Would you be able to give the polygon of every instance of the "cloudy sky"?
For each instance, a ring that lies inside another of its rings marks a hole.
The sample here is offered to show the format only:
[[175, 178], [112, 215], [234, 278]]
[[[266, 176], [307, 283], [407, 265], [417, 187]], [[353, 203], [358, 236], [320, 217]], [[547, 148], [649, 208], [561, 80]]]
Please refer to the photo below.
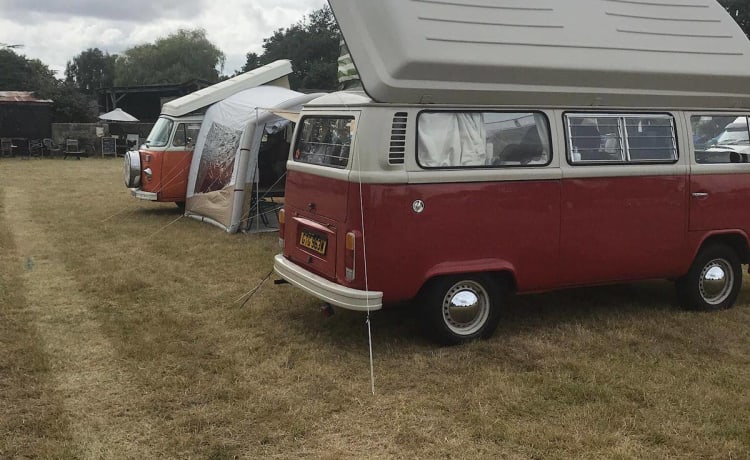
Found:
[[150, 43], [181, 28], [202, 28], [206, 30], [208, 39], [227, 55], [223, 74], [231, 74], [245, 63], [245, 54], [249, 52], [262, 52], [262, 39], [268, 37], [276, 29], [292, 25], [314, 10], [326, 5], [325, 0], [52, 0], [0, 0], [0, 43], [24, 45], [16, 51], [30, 58], [38, 58], [62, 77], [66, 62], [84, 50], [96, 47], [113, 55], [137, 44]]

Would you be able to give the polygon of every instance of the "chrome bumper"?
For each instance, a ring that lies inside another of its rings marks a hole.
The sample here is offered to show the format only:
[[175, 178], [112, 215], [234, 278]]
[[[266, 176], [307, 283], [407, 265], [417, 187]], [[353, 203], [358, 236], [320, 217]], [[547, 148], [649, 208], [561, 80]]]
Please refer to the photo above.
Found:
[[140, 199], [152, 201], [157, 201], [157, 193], [151, 192], [146, 192], [139, 189], [133, 188], [130, 189], [132, 196]]
[[383, 293], [378, 291], [365, 291], [348, 288], [327, 280], [306, 270], [302, 267], [289, 261], [280, 253], [274, 257], [274, 269], [276, 273], [290, 283], [312, 295], [332, 305], [351, 310], [359, 311], [378, 310], [382, 308], [382, 299]]

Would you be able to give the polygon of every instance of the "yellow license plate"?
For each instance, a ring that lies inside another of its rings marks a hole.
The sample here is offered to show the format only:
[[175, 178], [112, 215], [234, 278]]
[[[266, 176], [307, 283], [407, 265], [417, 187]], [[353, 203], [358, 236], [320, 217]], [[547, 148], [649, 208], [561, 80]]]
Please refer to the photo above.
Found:
[[325, 256], [327, 244], [327, 238], [311, 233], [303, 231], [300, 236], [300, 246], [304, 247]]

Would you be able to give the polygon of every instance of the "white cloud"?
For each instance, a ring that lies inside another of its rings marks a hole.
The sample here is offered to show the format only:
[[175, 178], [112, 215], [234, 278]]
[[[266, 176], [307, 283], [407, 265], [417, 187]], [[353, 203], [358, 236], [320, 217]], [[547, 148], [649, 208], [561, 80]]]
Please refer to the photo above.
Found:
[[[64, 2], [56, 0], [0, 0], [0, 43], [24, 45], [19, 52], [30, 58], [38, 58], [62, 76], [66, 63], [79, 53], [89, 48], [96, 48], [114, 54], [136, 45], [152, 42], [182, 28], [204, 28], [208, 39], [226, 54], [224, 73], [230, 74], [244, 65], [246, 52], [262, 52], [262, 40], [279, 28], [286, 28], [299, 21], [312, 11], [325, 5], [325, 0], [226, 0], [219, 2], [199, 0], [159, 0], [130, 0], [126, 2], [83, 0]], [[135, 15], [145, 19], [134, 21]]]

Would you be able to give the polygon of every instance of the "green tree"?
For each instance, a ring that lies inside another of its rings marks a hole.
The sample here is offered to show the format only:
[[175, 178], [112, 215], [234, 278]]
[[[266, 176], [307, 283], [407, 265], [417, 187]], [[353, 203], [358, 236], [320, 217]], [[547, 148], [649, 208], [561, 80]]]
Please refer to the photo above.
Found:
[[331, 90], [337, 88], [337, 63], [339, 52], [340, 31], [330, 8], [326, 6], [311, 13], [301, 21], [288, 28], [276, 30], [273, 35], [263, 40], [263, 53], [259, 56], [254, 53], [248, 53], [246, 62], [241, 71], [248, 71], [279, 59], [291, 59], [293, 67], [293, 72], [289, 77], [291, 89], [324, 89]]
[[129, 49], [117, 57], [115, 64], [115, 85], [122, 86], [157, 84], [172, 84], [184, 82], [193, 79], [202, 79], [212, 82], [219, 82], [219, 75], [223, 68], [225, 57], [223, 53], [206, 38], [205, 31], [201, 29], [191, 30], [182, 29], [177, 32], [150, 44], [139, 45]]
[[67, 84], [79, 89], [83, 94], [94, 95], [99, 88], [111, 87], [114, 83], [114, 73], [115, 61], [117, 56], [106, 53], [97, 48], [89, 48], [73, 58], [72, 60], [67, 62], [65, 73]]
[[246, 54], [246, 62], [240, 71], [235, 72], [235, 74], [252, 70], [261, 66], [262, 66], [261, 61], [261, 57], [255, 53], [251, 52]]
[[82, 122], [93, 121], [93, 117], [89, 108], [90, 104], [89, 100], [74, 87], [66, 84], [57, 79], [54, 72], [46, 65], [37, 59], [29, 59], [7, 48], [0, 48], [0, 90], [13, 91], [32, 91], [37, 98], [53, 100], [53, 122]]
[[10, 48], [0, 48], [0, 90], [13, 91], [29, 91], [33, 90], [31, 78], [31, 69], [25, 57], [18, 54]]
[[750, 2], [747, 0], [720, 0], [720, 2], [740, 26], [747, 36], [750, 37]]

